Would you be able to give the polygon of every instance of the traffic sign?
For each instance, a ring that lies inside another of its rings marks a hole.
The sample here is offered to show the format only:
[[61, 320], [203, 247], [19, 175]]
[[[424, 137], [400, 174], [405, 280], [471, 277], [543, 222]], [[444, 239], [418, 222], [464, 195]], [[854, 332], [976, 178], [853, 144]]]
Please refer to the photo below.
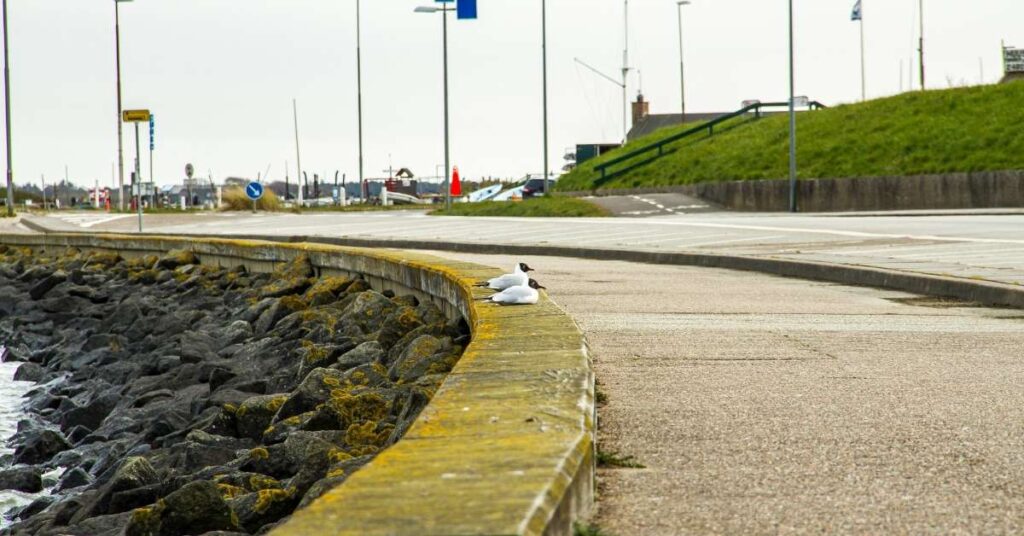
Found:
[[155, 116], [151, 114], [149, 118], [149, 124], [150, 146], [150, 151], [155, 150]]
[[473, 19], [477, 19], [477, 0], [458, 0], [457, 5], [457, 18], [461, 20]]
[[151, 114], [149, 110], [144, 109], [142, 110], [124, 110], [122, 113], [123, 122], [149, 122]]
[[254, 181], [249, 183], [245, 188], [245, 192], [248, 198], [254, 202], [260, 200], [264, 195], [264, 186], [259, 183]]

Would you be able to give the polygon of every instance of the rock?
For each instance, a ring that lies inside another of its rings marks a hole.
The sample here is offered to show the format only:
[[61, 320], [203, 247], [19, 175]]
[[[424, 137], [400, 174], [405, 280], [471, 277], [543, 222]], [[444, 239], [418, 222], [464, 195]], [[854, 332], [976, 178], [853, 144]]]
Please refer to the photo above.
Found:
[[212, 531], [233, 531], [238, 528], [232, 519], [232, 512], [214, 484], [206, 480], [189, 483], [152, 506], [134, 510], [124, 531], [125, 536], [175, 536], [189, 534], [201, 534]]
[[57, 486], [56, 490], [58, 493], [89, 484], [91, 482], [91, 478], [88, 473], [79, 467], [75, 467], [66, 471], [62, 476]]
[[192, 251], [184, 250], [172, 250], [166, 255], [160, 258], [156, 263], [155, 268], [163, 270], [173, 270], [182, 266], [198, 264], [198, 259]]
[[[71, 519], [71, 524], [77, 524], [90, 517], [125, 511], [114, 509], [111, 505], [112, 499], [115, 494], [149, 486], [159, 483], [160, 479], [152, 465], [144, 457], [128, 457], [121, 464], [110, 479], [89, 502], [85, 503], [75, 514]], [[130, 504], [132, 500], [127, 500], [123, 497], [118, 502], [125, 510], [150, 502], [149, 500], [144, 500], [140, 503]]]
[[362, 456], [342, 461], [333, 465], [329, 471], [329, 476], [318, 481], [308, 488], [298, 505], [296, 509], [301, 509], [306, 507], [327, 492], [345, 482], [353, 473], [371, 460], [374, 456]]
[[0, 490], [15, 490], [30, 493], [40, 492], [43, 488], [41, 471], [33, 467], [19, 467], [17, 468], [0, 471]]
[[379, 342], [375, 341], [370, 341], [361, 344], [350, 351], [339, 357], [337, 362], [329, 368], [345, 371], [363, 365], [369, 364], [380, 361], [384, 358], [385, 353]]
[[243, 495], [230, 501], [231, 509], [237, 514], [241, 527], [251, 533], [256, 533], [264, 526], [278, 521], [292, 513], [300, 498], [294, 489], [269, 489]]
[[276, 418], [282, 420], [312, 410], [329, 399], [331, 391], [341, 385], [344, 374], [337, 370], [318, 368], [311, 371], [280, 408]]
[[179, 357], [183, 363], [198, 363], [207, 360], [213, 360], [217, 358], [214, 348], [218, 348], [218, 341], [205, 333], [192, 331], [181, 334], [180, 339]]
[[255, 334], [261, 336], [267, 333], [283, 318], [291, 312], [278, 301], [273, 303], [261, 313], [257, 320], [253, 324], [253, 330]]
[[14, 375], [14, 381], [20, 381], [37, 382], [41, 380], [46, 372], [46, 370], [41, 366], [35, 363], [28, 362], [19, 366]]
[[56, 498], [49, 496], [43, 496], [36, 499], [22, 509], [18, 510], [15, 516], [12, 516], [20, 519], [27, 519], [43, 511], [56, 502]]
[[356, 299], [343, 311], [343, 321], [356, 323], [367, 333], [379, 330], [383, 325], [389, 316], [397, 307], [393, 302], [381, 294], [371, 290], [367, 290], [358, 295]]
[[393, 364], [389, 367], [389, 377], [393, 382], [404, 375], [418, 364], [428, 360], [433, 356], [446, 350], [447, 346], [445, 342], [431, 335], [422, 335], [416, 339], [401, 353]]
[[[67, 288], [68, 295], [85, 299], [95, 304], [101, 304], [109, 302], [109, 295], [92, 287], [80, 284], [76, 284]], [[75, 273], [80, 275], [80, 271]]]
[[218, 338], [220, 346], [228, 346], [232, 344], [240, 343], [252, 337], [254, 333], [253, 327], [249, 322], [242, 320], [236, 320], [226, 327]]
[[150, 391], [138, 397], [133, 403], [133, 407], [140, 408], [156, 400], [174, 397], [174, 392], [169, 389], [155, 389], [157, 390]]
[[243, 437], [248, 437], [258, 441], [263, 436], [264, 432], [271, 423], [275, 415], [288, 399], [288, 394], [276, 394], [274, 395], [261, 395], [248, 398], [238, 406], [235, 416], [239, 435]]
[[83, 426], [91, 430], [95, 430], [100, 427], [104, 420], [116, 406], [121, 397], [115, 394], [108, 394], [99, 397], [84, 405], [70, 410], [63, 413], [60, 422], [62, 431], [68, 431], [77, 426]]
[[29, 290], [29, 296], [34, 300], [39, 300], [45, 296], [53, 288], [67, 280], [67, 274], [62, 271], [56, 271], [42, 279]]
[[21, 440], [15, 451], [14, 462], [32, 465], [44, 463], [57, 454], [72, 447], [60, 433], [50, 430], [42, 430], [27, 435], [25, 439]]

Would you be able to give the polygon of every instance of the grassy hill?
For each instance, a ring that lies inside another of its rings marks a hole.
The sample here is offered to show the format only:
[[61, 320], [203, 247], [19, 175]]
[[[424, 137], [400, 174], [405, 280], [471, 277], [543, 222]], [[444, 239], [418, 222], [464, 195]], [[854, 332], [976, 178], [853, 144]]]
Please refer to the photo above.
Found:
[[[797, 115], [799, 178], [829, 178], [1024, 169], [1024, 83], [911, 93]], [[715, 135], [700, 134], [669, 145], [670, 154], [625, 173], [604, 184], [601, 188], [629, 188], [687, 184], [708, 181], [779, 179], [788, 177], [788, 116], [778, 115], [758, 120], [736, 119], [716, 129]], [[619, 150], [587, 162], [559, 180], [555, 189], [562, 191], [590, 190], [599, 176], [594, 166], [623, 154]], [[692, 127], [688, 125], [666, 129], [626, 145], [627, 151]]]

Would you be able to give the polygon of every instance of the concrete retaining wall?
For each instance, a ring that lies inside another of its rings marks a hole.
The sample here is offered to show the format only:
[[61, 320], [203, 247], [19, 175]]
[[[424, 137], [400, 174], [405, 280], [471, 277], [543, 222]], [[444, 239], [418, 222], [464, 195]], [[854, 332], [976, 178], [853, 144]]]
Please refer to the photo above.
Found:
[[[800, 212], [824, 212], [993, 208], [1024, 208], [1024, 171], [995, 171], [930, 175], [829, 179], [805, 179], [798, 182], [798, 204]], [[768, 212], [789, 210], [789, 180], [715, 182], [665, 187], [621, 190], [605, 189], [585, 193], [585, 195], [632, 195], [651, 193], [677, 192], [697, 197], [731, 210]], [[581, 191], [568, 195], [584, 195]]]
[[271, 534], [282, 536], [347, 534], [378, 535], [463, 534], [467, 535], [572, 534], [572, 522], [588, 513], [594, 501], [595, 431], [594, 379], [584, 339], [574, 321], [545, 296], [537, 306], [505, 308], [473, 301], [488, 292], [473, 287], [474, 282], [501, 273], [491, 268], [407, 252], [313, 244], [285, 244], [242, 240], [49, 234], [0, 236], [0, 244], [41, 249], [73, 247], [85, 250], [115, 250], [126, 256], [161, 253], [171, 249], [192, 249], [204, 263], [228, 266], [243, 264], [252, 271], [264, 272], [305, 252], [322, 273], [362, 274], [378, 287], [413, 293], [467, 319], [474, 337], [460, 361], [403, 439], [382, 453], [342, 485], [297, 514]]

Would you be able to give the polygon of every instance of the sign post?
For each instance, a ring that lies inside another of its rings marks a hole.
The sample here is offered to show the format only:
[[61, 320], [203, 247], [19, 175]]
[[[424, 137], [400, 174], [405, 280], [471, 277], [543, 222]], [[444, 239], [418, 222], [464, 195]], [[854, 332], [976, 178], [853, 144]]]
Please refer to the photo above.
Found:
[[[151, 113], [149, 120], [149, 138], [150, 142], [149, 147], [150, 181], [155, 183], [153, 171], [154, 164], [153, 163], [153, 154], [155, 147], [155, 122], [154, 117]], [[153, 205], [156, 206], [156, 200], [154, 195]]]
[[122, 113], [123, 122], [127, 122], [134, 123], [135, 128], [136, 148], [135, 171], [133, 175], [133, 189], [138, 182], [138, 188], [136, 191], [136, 201], [138, 217], [139, 233], [143, 232], [142, 190], [141, 186], [140, 165], [140, 161], [141, 157], [140, 153], [139, 122], [149, 122], [151, 118], [150, 110], [145, 109], [139, 110], [124, 110]]
[[192, 200], [191, 187], [191, 183], [194, 172], [194, 168], [192, 164], [188, 163], [185, 168], [185, 172], [187, 178], [185, 182], [186, 189], [187, 199], [184, 205], [186, 209], [191, 206]]
[[248, 183], [245, 189], [246, 196], [253, 202], [253, 213], [257, 213], [257, 203], [264, 195], [265, 191], [263, 185], [253, 180], [252, 182]]

